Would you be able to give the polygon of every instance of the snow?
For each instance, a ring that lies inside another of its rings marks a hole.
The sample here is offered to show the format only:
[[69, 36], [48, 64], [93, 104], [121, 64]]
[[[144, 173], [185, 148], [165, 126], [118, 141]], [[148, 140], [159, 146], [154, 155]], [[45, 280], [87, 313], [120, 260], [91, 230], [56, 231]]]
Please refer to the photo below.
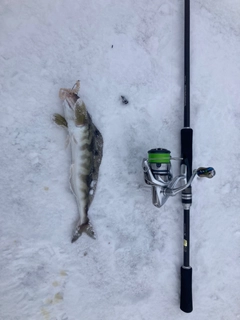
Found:
[[[182, 262], [182, 209], [179, 197], [172, 198], [159, 210], [152, 205], [150, 189], [144, 183], [141, 163], [150, 148], [162, 147], [171, 150], [173, 156], [180, 156], [180, 130], [183, 125], [183, 0], [148, 0], [56, 1], [2, 0], [0, 6], [0, 113], [1, 152], [0, 233], [1, 248], [0, 277], [0, 319], [9, 320], [130, 320], [185, 319], [186, 315], [179, 309], [180, 269]], [[194, 131], [194, 166], [213, 166], [218, 174], [212, 179], [199, 179], [193, 182], [193, 203], [191, 213], [191, 265], [193, 269], [193, 288], [194, 310], [187, 318], [197, 320], [240, 319], [240, 272], [239, 179], [240, 99], [239, 91], [240, 71], [240, 9], [238, 0], [206, 1], [191, 1], [191, 125]], [[78, 218], [77, 205], [69, 187], [70, 150], [66, 146], [66, 133], [51, 122], [52, 113], [64, 111], [57, 94], [61, 87], [71, 88], [77, 79], [81, 80], [80, 94], [104, 139], [104, 150], [97, 190], [89, 215], [97, 235], [97, 241], [84, 235], [75, 243], [71, 245], [71, 236]], [[178, 175], [178, 162], [174, 161], [174, 171]], [[122, 95], [130, 102], [125, 105], [121, 100]]]

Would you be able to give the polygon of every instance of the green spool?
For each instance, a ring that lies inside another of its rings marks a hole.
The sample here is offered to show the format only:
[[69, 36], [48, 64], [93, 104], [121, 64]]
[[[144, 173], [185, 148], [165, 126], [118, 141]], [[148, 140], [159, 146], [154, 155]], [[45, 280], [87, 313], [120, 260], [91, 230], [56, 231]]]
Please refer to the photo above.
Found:
[[154, 149], [152, 149], [148, 151], [148, 162], [151, 163], [166, 163], [166, 164], [170, 163], [170, 151], [166, 149], [158, 148]]

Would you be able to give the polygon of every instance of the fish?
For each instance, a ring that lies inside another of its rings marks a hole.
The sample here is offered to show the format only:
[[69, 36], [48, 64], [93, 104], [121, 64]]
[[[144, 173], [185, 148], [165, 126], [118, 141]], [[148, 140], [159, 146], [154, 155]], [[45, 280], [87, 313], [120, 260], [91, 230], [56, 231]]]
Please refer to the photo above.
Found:
[[84, 102], [79, 96], [78, 94], [80, 87], [80, 81], [78, 80], [75, 84], [72, 89], [61, 88], [59, 91], [59, 97], [63, 102], [64, 114], [63, 116], [57, 113], [53, 114], [53, 121], [58, 125], [66, 129], [68, 133], [67, 141], [71, 149], [70, 185], [71, 190], [75, 196], [78, 208], [79, 218], [72, 237], [72, 242], [74, 242], [84, 233], [95, 239], [95, 233], [88, 216], [88, 211], [95, 195], [98, 179], [100, 165], [102, 160], [103, 150], [103, 138], [101, 133], [93, 122]]

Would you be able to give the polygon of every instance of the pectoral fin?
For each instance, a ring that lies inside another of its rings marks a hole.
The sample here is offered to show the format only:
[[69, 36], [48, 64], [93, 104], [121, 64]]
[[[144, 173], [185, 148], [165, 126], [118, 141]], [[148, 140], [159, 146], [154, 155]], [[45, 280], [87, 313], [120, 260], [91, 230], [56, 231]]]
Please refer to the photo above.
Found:
[[53, 115], [53, 120], [56, 124], [65, 128], [69, 127], [68, 126], [66, 119], [61, 115], [56, 113]]

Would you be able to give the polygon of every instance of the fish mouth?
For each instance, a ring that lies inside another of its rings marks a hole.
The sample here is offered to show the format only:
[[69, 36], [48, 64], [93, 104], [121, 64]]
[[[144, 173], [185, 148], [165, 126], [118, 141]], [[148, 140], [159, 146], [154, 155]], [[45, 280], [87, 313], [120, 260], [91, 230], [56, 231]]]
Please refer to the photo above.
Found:
[[71, 108], [72, 109], [74, 105], [79, 98], [79, 97], [74, 91], [70, 89], [65, 89], [63, 88], [59, 90], [59, 96], [61, 100], [66, 100]]
[[69, 107], [73, 110], [75, 104], [79, 98], [76, 94], [72, 93], [70, 94], [68, 94], [65, 99], [66, 99], [67, 102]]

